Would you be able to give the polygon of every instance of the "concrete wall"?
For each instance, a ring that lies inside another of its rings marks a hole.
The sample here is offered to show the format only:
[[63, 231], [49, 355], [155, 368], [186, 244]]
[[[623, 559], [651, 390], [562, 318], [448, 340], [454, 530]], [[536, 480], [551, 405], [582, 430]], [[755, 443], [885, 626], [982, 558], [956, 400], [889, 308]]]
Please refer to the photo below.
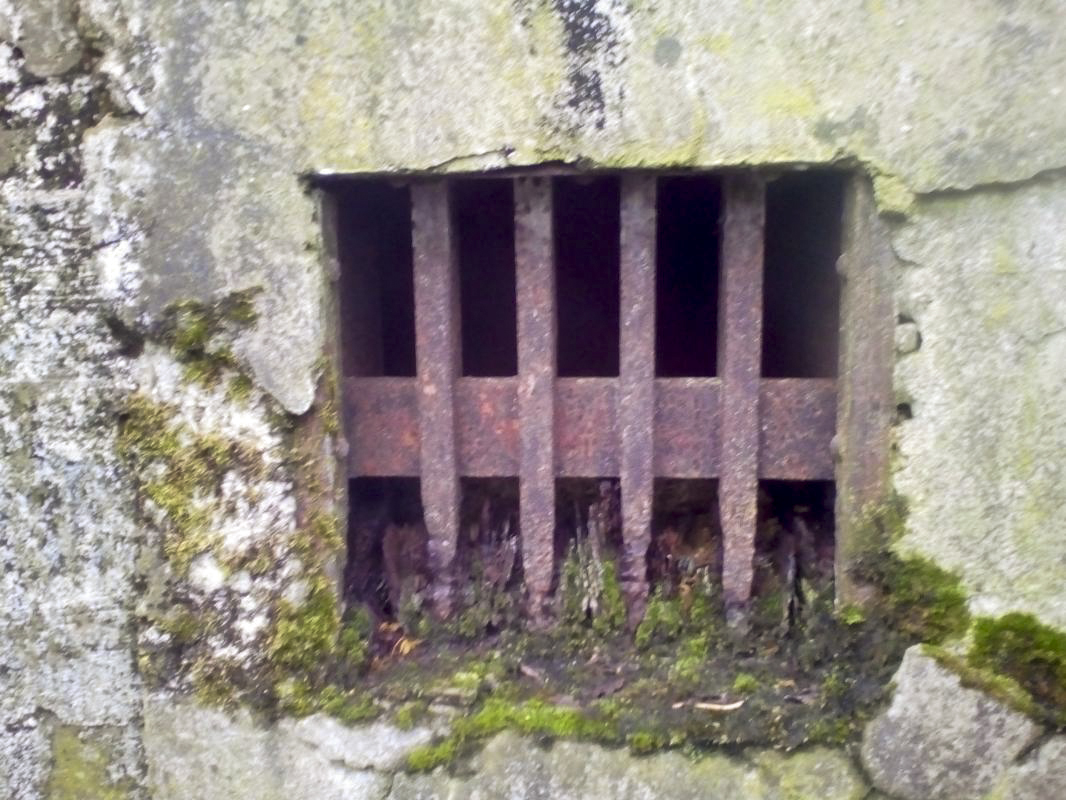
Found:
[[[0, 620], [0, 794], [12, 797], [145, 797], [158, 782], [166, 738], [149, 740], [140, 675], [174, 634], [176, 605], [221, 623], [197, 645], [200, 670], [224, 681], [229, 669], [255, 674], [276, 603], [300, 604], [334, 565], [295, 552], [308, 523], [306, 476], [291, 468], [290, 448], [308, 445], [321, 461], [318, 478], [328, 484], [330, 433], [307, 422], [322, 412], [323, 353], [328, 355], [330, 282], [313, 198], [302, 179], [313, 174], [407, 170], [463, 171], [558, 161], [619, 168], [844, 163], [870, 175], [898, 257], [898, 394], [913, 416], [899, 424], [895, 484], [910, 506], [900, 550], [921, 553], [960, 573], [977, 613], [1029, 610], [1051, 625], [1066, 629], [1066, 571], [1061, 518], [1066, 504], [1066, 187], [1066, 23], [1057, 2], [810, 0], [794, 3], [586, 0], [303, 1], [0, 0], [0, 549], [4, 563]], [[174, 525], [120, 453], [116, 416], [134, 392], [169, 410], [166, 424], [187, 441], [212, 435], [255, 452], [246, 465], [218, 478], [218, 502], [197, 500], [213, 536], [175, 542]], [[221, 382], [192, 381], [165, 323], [175, 303], [215, 304], [251, 289], [255, 324], [216, 320], [208, 350], [221, 358]], [[253, 379], [248, 393], [230, 391], [238, 371]]]

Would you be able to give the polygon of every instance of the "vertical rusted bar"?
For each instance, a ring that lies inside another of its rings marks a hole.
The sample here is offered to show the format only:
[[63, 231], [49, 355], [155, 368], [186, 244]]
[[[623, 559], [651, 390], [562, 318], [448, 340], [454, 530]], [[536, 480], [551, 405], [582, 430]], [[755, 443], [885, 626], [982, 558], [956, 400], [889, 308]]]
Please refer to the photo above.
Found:
[[837, 427], [836, 561], [835, 590], [838, 605], [868, 602], [872, 594], [857, 583], [852, 571], [858, 560], [887, 545], [876, 537], [877, 525], [870, 525], [870, 518], [884, 512], [891, 493], [890, 464], [892, 414], [892, 373], [895, 317], [892, 277], [896, 262], [884, 221], [879, 217], [869, 180], [854, 178], [849, 187], [844, 212], [844, 242], [838, 266], [842, 284]]
[[554, 429], [554, 381], [556, 369], [556, 320], [554, 245], [552, 221], [552, 187], [550, 179], [541, 176], [515, 179], [515, 207], [518, 379], [518, 402], [520, 426], [520, 523], [524, 574], [529, 594], [530, 608], [534, 621], [544, 621], [548, 612], [546, 605], [551, 586], [554, 562], [555, 498]]
[[457, 251], [447, 184], [440, 182], [412, 186], [412, 214], [414, 263], [415, 317], [419, 405], [421, 489], [425, 523], [428, 531], [430, 566], [433, 578], [433, 602], [437, 613], [444, 617], [451, 613], [454, 560], [458, 538], [459, 490], [454, 405], [454, 389], [460, 370], [459, 310]]
[[651, 538], [655, 396], [655, 301], [656, 182], [653, 176], [636, 175], [624, 178], [622, 183], [621, 206], [620, 276], [621, 286], [619, 428], [621, 435], [620, 469], [624, 550], [622, 578], [631, 624], [642, 619], [647, 597], [647, 554]]
[[737, 607], [749, 599], [752, 586], [754, 546], [757, 516], [759, 425], [759, 391], [761, 348], [763, 266], [765, 211], [765, 186], [758, 177], [737, 176], [726, 179], [721, 266], [721, 307], [719, 315], [719, 368], [722, 384], [721, 474], [719, 484], [720, 513], [724, 539], [723, 591], [727, 606]]

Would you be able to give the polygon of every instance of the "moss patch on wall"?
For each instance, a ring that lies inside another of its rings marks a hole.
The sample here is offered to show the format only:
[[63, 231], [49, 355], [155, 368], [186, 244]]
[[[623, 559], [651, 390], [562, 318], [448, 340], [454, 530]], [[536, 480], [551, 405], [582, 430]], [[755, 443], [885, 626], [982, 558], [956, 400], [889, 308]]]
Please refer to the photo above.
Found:
[[[168, 306], [153, 332], [153, 336], [170, 347], [178, 361], [184, 365], [186, 378], [209, 388], [215, 386], [227, 371], [238, 371], [238, 364], [231, 348], [218, 340], [224, 340], [241, 328], [254, 324], [258, 318], [253, 299], [261, 290], [253, 289], [229, 294], [215, 303], [208, 304], [197, 301], [182, 301]], [[243, 388], [239, 387], [234, 391], [241, 392]]]
[[153, 401], [144, 394], [133, 394], [121, 414], [117, 450], [138, 477], [142, 495], [165, 515], [163, 546], [165, 554], [177, 574], [185, 574], [193, 557], [212, 548], [214, 541], [211, 529], [212, 501], [226, 472], [232, 469], [256, 470], [259, 464], [256, 452], [242, 442], [211, 433], [196, 433], [178, 419], [175, 407]]
[[1009, 680], [1022, 689], [1036, 707], [1036, 711], [1031, 714], [1045, 719], [1058, 727], [1066, 727], [1066, 633], [1042, 624], [1031, 614], [1013, 612], [998, 618], [978, 618], [973, 626], [973, 642], [967, 658], [969, 666]]
[[109, 767], [111, 759], [109, 747], [90, 738], [85, 738], [78, 728], [69, 726], [58, 726], [53, 734], [52, 745], [53, 767], [44, 793], [48, 800], [125, 800], [132, 796], [132, 788], [127, 781], [113, 782], [109, 774]]

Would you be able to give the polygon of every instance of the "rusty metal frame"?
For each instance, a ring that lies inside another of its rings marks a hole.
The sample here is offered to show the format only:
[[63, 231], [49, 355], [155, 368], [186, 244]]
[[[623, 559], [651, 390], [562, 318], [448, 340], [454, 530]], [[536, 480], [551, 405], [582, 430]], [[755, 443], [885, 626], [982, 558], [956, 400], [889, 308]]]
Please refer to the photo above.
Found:
[[[458, 541], [459, 477], [518, 477], [524, 574], [534, 616], [545, 617], [554, 570], [555, 482], [558, 477], [619, 477], [622, 493], [624, 551], [622, 577], [632, 607], [640, 611], [647, 593], [645, 558], [650, 541], [654, 478], [717, 478], [724, 539], [723, 590], [728, 603], [744, 604], [751, 592], [759, 479], [834, 480], [833, 448], [837, 416], [837, 382], [833, 379], [766, 379], [760, 377], [765, 186], [758, 173], [738, 173], [725, 176], [720, 277], [719, 378], [655, 378], [656, 174], [629, 173], [622, 175], [620, 266], [621, 307], [619, 376], [615, 378], [559, 378], [556, 373], [556, 305], [551, 173], [521, 173], [514, 179], [518, 376], [496, 378], [462, 377], [460, 361], [458, 270], [448, 181], [411, 179], [418, 377], [348, 377], [344, 385], [349, 476], [420, 476], [439, 610], [446, 614], [454, 578], [451, 570]], [[847, 348], [842, 334], [842, 366], [861, 371], [860, 359], [883, 357], [881, 337], [865, 349]], [[851, 404], [865, 405], [883, 389], [883, 374], [848, 394]], [[852, 481], [863, 498], [877, 492], [861, 490], [873, 480], [859, 476]], [[857, 315], [881, 316], [883, 307], [862, 309], [852, 300]], [[843, 410], [853, 428], [862, 412], [849, 406]], [[880, 461], [865, 470], [880, 475]], [[872, 439], [884, 436], [877, 424]]]

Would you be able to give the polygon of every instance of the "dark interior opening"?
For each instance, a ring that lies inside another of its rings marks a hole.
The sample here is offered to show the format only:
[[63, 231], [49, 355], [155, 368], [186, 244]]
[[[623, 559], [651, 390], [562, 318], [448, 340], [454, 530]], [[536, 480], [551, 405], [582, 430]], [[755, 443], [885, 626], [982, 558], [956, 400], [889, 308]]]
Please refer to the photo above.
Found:
[[467, 376], [511, 376], [517, 374], [517, 350], [513, 183], [510, 179], [466, 179], [452, 183], [452, 199], [455, 211], [460, 278], [460, 294], [462, 373]]
[[660, 586], [668, 593], [700, 573], [711, 577], [717, 586], [720, 582], [722, 555], [722, 538], [718, 507], [718, 482], [710, 479], [656, 479], [654, 485], [652, 516], [652, 543], [648, 553], [648, 579], [652, 586]]
[[719, 258], [719, 223], [721, 204], [721, 188], [719, 179], [709, 176], [681, 176], [659, 178], [657, 194], [656, 356], [656, 374], [660, 377], [713, 377], [716, 373], [718, 314]]
[[344, 185], [331, 192], [336, 205], [338, 255], [341, 267], [339, 290], [341, 320], [340, 331], [344, 372], [350, 376], [414, 376], [416, 371], [413, 269], [410, 196], [408, 188], [381, 181], [360, 181]]
[[837, 374], [839, 322], [839, 283], [835, 265], [840, 252], [845, 177], [840, 173], [810, 171], [784, 175], [768, 185], [766, 215], [762, 375], [771, 378], [799, 377], [804, 378], [833, 377]]
[[835, 551], [835, 484], [831, 481], [761, 481], [759, 487], [759, 502], [753, 595], [761, 599], [768, 622], [789, 628], [806, 607], [815, 601], [814, 592], [820, 593], [824, 601], [831, 602]]
[[556, 515], [555, 550], [557, 567], [568, 555], [575, 542], [588, 542], [590, 551], [611, 558], [617, 558], [622, 551], [622, 530], [620, 492], [620, 483], [617, 478], [607, 477], [592, 478], [557, 478], [555, 495]]
[[461, 478], [460, 533], [457, 551], [457, 601], [463, 611], [460, 615], [461, 633], [468, 636], [497, 632], [517, 619], [522, 608], [521, 591], [523, 577], [519, 520], [519, 483], [517, 477], [495, 478], [465, 478]]
[[400, 612], [405, 600], [411, 600], [428, 585], [428, 539], [424, 523], [419, 479], [407, 477], [357, 478], [349, 481], [349, 506], [348, 547], [345, 581], [347, 602], [365, 604], [376, 617], [393, 618]]
[[553, 185], [558, 329], [557, 369], [559, 375], [565, 377], [613, 377], [619, 375], [620, 273], [620, 198], [619, 181], [616, 177], [574, 178], [555, 178]]

